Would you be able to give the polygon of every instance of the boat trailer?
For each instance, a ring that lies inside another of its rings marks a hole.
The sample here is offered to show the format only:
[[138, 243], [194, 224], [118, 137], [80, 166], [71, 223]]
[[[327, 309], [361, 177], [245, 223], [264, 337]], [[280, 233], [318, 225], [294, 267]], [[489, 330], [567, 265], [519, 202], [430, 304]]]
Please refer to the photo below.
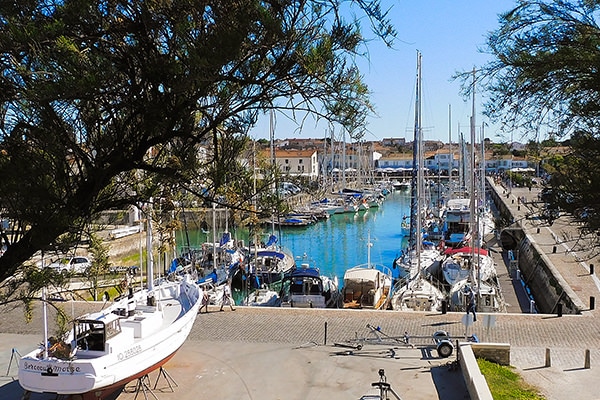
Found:
[[353, 350], [361, 351], [366, 345], [402, 346], [411, 348], [418, 347], [425, 347], [434, 346], [440, 358], [446, 358], [452, 355], [454, 348], [453, 340], [466, 340], [472, 342], [479, 342], [478, 336], [473, 335], [466, 337], [454, 337], [449, 335], [448, 332], [441, 330], [435, 331], [431, 336], [410, 336], [406, 330], [402, 336], [394, 336], [384, 333], [379, 326], [376, 327], [368, 323], [366, 327], [369, 331], [362, 337], [358, 337], [358, 333], [355, 333], [355, 338], [346, 342], [342, 342], [334, 343], [334, 346], [346, 348], [351, 350], [344, 352], [348, 355], [353, 355]]

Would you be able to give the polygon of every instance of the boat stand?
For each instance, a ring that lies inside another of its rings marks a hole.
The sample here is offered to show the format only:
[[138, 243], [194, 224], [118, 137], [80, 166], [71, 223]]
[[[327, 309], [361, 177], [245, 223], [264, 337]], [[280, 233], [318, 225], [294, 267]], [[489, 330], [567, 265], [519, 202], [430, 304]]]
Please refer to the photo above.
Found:
[[162, 376], [166, 382], [168, 386], [170, 392], [174, 392], [174, 388], [179, 386], [165, 368], [160, 367], [159, 371], [153, 386], [151, 385], [151, 381], [149, 375], [147, 374], [137, 379], [137, 382], [134, 390], [133, 391], [135, 394], [134, 400], [138, 398], [137, 397], [141, 392], [144, 396], [144, 400], [148, 400], [148, 394], [152, 396], [155, 400], [159, 400], [155, 392], [156, 390], [163, 391], [163, 389], [157, 389], [158, 384]]
[[147, 395], [148, 393], [152, 395], [152, 396], [155, 400], [159, 400], [158, 398], [150, 387], [149, 382], [150, 384], [150, 379], [148, 374], [147, 374], [137, 379], [139, 380], [137, 380], [135, 391], [134, 389], [135, 395], [134, 400], [137, 399], [138, 394], [141, 392], [144, 394], [144, 400], [148, 400], [148, 396]]
[[174, 392], [174, 387], [178, 387], [178, 385], [176, 382], [168, 372], [168, 371], [161, 366], [154, 385], [153, 390], [156, 390], [159, 381], [162, 376], [167, 383], [171, 392]]

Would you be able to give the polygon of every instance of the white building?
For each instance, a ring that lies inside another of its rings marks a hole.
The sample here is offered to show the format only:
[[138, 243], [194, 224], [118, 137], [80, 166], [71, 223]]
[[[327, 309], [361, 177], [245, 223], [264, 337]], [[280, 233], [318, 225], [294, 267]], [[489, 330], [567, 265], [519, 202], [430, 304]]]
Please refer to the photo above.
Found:
[[307, 177], [312, 180], [318, 177], [319, 166], [317, 156], [317, 151], [313, 149], [309, 150], [285, 150], [277, 149], [275, 152], [275, 158], [276, 164], [281, 172], [293, 176], [302, 176]]

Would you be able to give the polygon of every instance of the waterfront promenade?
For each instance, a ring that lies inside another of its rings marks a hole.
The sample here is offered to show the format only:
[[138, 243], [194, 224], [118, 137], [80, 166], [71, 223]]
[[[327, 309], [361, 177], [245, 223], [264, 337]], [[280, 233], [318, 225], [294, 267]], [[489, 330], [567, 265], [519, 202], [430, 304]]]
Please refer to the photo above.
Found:
[[[512, 364], [526, 381], [538, 387], [547, 399], [600, 399], [596, 386], [600, 368], [600, 321], [597, 310], [589, 310], [590, 297], [600, 298], [596, 275], [591, 275], [586, 267], [595, 260], [583, 260], [589, 249], [577, 247], [575, 227], [562, 217], [551, 226], [538, 218], [532, 200], [537, 199], [536, 190], [513, 189], [505, 199], [516, 219], [544, 250], [582, 306], [581, 315], [529, 314], [526, 301], [518, 312], [486, 315], [480, 313], [473, 326], [465, 327], [463, 313], [432, 313], [358, 310], [274, 309], [237, 307], [235, 311], [218, 312], [214, 306], [209, 314], [200, 314], [185, 345], [167, 365], [167, 369], [179, 385], [173, 392], [162, 391], [156, 395], [161, 400], [176, 399], [180, 400], [212, 398], [225, 399], [357, 399], [369, 390], [371, 383], [378, 380], [378, 370], [384, 368], [388, 381], [403, 399], [468, 399], [461, 374], [447, 368], [446, 363], [455, 358], [441, 359], [427, 346], [411, 349], [404, 346], [367, 346], [351, 355], [339, 355], [344, 349], [332, 345], [365, 335], [367, 323], [378, 327], [388, 335], [401, 336], [406, 332], [412, 336], [426, 336], [443, 329], [454, 336], [476, 333], [483, 342], [510, 343]], [[40, 342], [42, 329], [39, 309], [35, 309], [33, 323], [25, 324], [21, 309], [4, 309], [0, 312], [0, 370], [8, 376], [0, 379], [0, 399], [18, 399], [22, 391], [13, 379], [16, 374], [16, 365], [8, 368], [13, 348], [24, 354]], [[511, 270], [506, 269], [502, 290], [515, 296], [506, 298], [515, 308], [523, 286]], [[64, 303], [66, 311], [77, 315], [91, 308], [100, 308], [102, 304]], [[502, 253], [496, 242], [491, 244], [497, 262], [503, 262]], [[135, 393], [124, 392], [117, 399], [135, 399]], [[37, 394], [30, 399], [48, 399], [52, 397]], [[585, 368], [585, 354], [589, 350], [589, 368]], [[517, 199], [524, 196], [527, 204], [521, 205]], [[503, 188], [499, 186], [494, 189], [503, 194]]]

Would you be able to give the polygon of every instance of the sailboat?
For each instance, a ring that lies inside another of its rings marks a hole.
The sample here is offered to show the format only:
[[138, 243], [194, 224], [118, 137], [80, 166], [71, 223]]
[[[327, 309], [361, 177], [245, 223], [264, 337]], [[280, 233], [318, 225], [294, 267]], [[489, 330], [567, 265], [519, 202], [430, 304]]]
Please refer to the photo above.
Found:
[[409, 244], [412, 249], [394, 263], [403, 266], [408, 273], [407, 282], [396, 290], [391, 300], [393, 310], [436, 311], [441, 309], [443, 297], [442, 291], [424, 277], [434, 263], [438, 262], [439, 253], [433, 244], [425, 249], [422, 236], [422, 214], [423, 172], [422, 168], [423, 162], [422, 146], [421, 109], [421, 53], [417, 52], [417, 85], [415, 112], [415, 123], [413, 147], [413, 175], [411, 189], [411, 207]]
[[[475, 152], [475, 70], [473, 70], [473, 97], [471, 122], [470, 181], [469, 233], [464, 237], [461, 243], [464, 247], [452, 249], [447, 249], [445, 253], [447, 257], [442, 264], [442, 270], [445, 280], [451, 285], [450, 294], [451, 309], [464, 308], [465, 304], [465, 293], [472, 290], [477, 296], [477, 304], [480, 311], [485, 307], [490, 311], [498, 311], [502, 310], [503, 298], [497, 280], [497, 272], [495, 263], [486, 250], [482, 248], [484, 230], [481, 223], [481, 212], [484, 208], [477, 206], [479, 202], [484, 200], [485, 189], [483, 185], [477, 190], [475, 175], [476, 171]], [[484, 160], [482, 152], [481, 164], [483, 168]], [[484, 174], [486, 169], [482, 168], [480, 173]], [[481, 181], [484, 182], [482, 174]]]
[[[84, 400], [95, 400], [107, 398], [130, 382], [160, 368], [175, 355], [186, 339], [195, 321], [202, 296], [199, 288], [189, 275], [171, 275], [153, 282], [152, 277], [152, 256], [148, 258], [148, 287], [135, 291], [131, 287], [128, 293], [118, 298], [107, 308], [78, 317], [73, 322], [73, 327], [65, 337], [48, 339], [46, 327], [44, 344], [39, 348], [20, 358], [18, 376], [20, 385], [28, 392], [49, 393], [60, 395], [75, 395]], [[151, 238], [151, 223], [148, 217], [148, 231]]]

